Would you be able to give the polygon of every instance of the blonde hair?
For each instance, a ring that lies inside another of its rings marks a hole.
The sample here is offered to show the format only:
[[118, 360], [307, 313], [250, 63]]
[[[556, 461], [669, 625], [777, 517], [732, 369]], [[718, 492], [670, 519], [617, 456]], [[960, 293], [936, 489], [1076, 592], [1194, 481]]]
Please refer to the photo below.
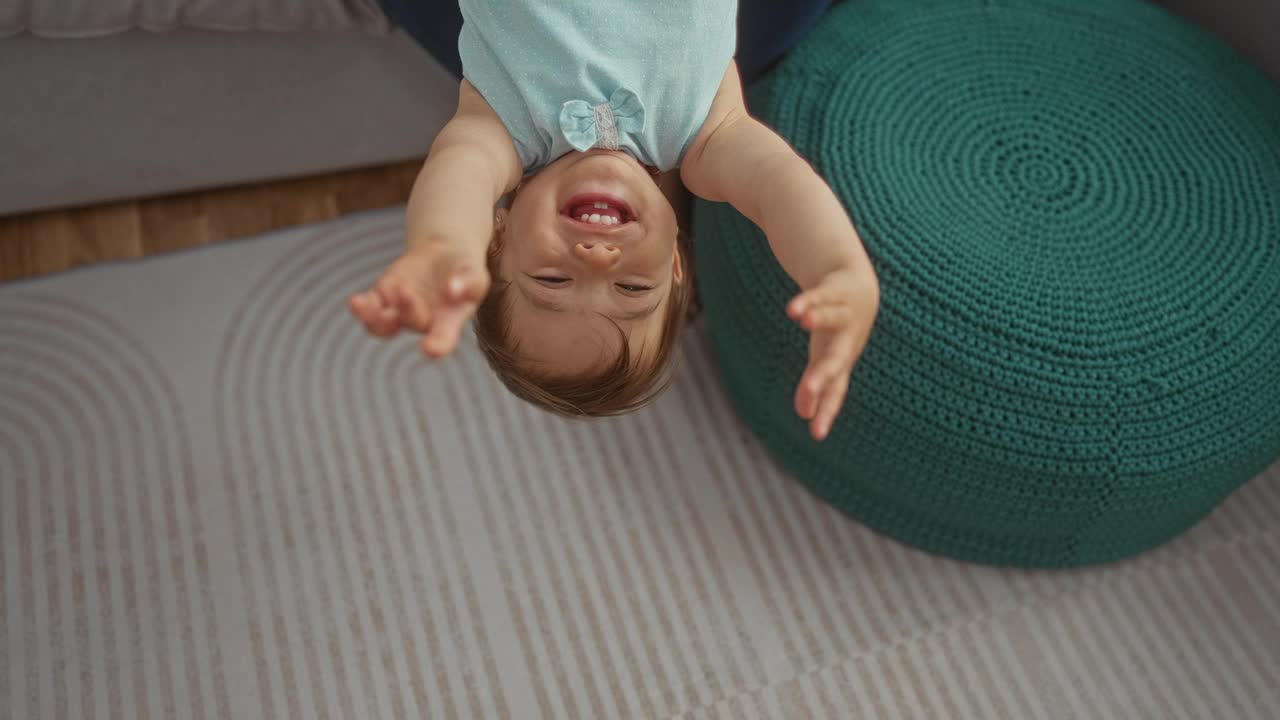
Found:
[[496, 230], [487, 258], [488, 269], [495, 282], [475, 313], [475, 331], [479, 346], [486, 359], [504, 385], [516, 396], [541, 408], [568, 417], [598, 417], [624, 414], [639, 409], [655, 400], [670, 384], [677, 340], [693, 306], [692, 260], [687, 236], [682, 230], [677, 232], [677, 248], [684, 271], [683, 282], [673, 283], [664, 317], [664, 328], [651, 360], [641, 363], [632, 351], [622, 328], [614, 323], [622, 341], [618, 357], [601, 370], [576, 376], [557, 375], [534, 371], [521, 362], [511, 338], [507, 296], [510, 283], [499, 280], [498, 268], [502, 250], [502, 235]]

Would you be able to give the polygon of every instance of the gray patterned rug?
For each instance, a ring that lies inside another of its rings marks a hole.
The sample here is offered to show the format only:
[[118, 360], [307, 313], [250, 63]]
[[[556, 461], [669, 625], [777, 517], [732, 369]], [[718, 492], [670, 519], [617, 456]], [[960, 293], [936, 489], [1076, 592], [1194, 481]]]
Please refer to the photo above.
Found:
[[1024, 572], [969, 566], [929, 556], [880, 537], [825, 507], [782, 474], [731, 415], [700, 337], [691, 330], [681, 378], [654, 408], [620, 419], [580, 424], [547, 417], [506, 396], [471, 345], [443, 364], [420, 361], [410, 341], [374, 343], [345, 315], [344, 296], [370, 282], [400, 246], [401, 208], [192, 252], [0, 287], [0, 718], [817, 718], [1277, 718], [1280, 704], [1280, 463], [1245, 487], [1187, 535], [1138, 559], [1073, 572]]

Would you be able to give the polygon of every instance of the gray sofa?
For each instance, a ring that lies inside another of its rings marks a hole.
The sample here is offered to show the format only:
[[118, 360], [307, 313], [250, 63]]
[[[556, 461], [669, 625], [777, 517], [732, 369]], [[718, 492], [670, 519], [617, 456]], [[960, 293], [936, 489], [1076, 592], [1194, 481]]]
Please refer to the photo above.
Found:
[[456, 81], [402, 33], [393, 31], [373, 0], [0, 0], [0, 215], [351, 168], [421, 157], [451, 112], [456, 96]]
[[[402, 33], [393, 31], [373, 0], [0, 0], [0, 215], [33, 210], [285, 177], [421, 157], [453, 108], [457, 83]], [[1164, 4], [1216, 30], [1280, 80], [1280, 0], [1159, 0]]]

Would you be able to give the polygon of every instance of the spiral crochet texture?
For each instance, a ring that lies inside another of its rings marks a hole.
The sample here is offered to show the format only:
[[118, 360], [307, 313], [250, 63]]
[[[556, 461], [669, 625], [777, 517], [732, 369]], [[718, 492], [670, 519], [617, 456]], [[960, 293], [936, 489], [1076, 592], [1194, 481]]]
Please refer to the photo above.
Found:
[[1232, 491], [1280, 457], [1280, 90], [1233, 50], [1194, 26], [1140, 0], [862, 0], [837, 4], [798, 48], [747, 93], [752, 112], [776, 129], [826, 178], [851, 215], [881, 281], [881, 308], [868, 345], [853, 372], [847, 402], [827, 441], [817, 444], [793, 410], [792, 396], [807, 359], [807, 335], [782, 310], [798, 289], [776, 262], [763, 234], [727, 204], [699, 202], [695, 214], [696, 264], [708, 329], [725, 384], [739, 413], [785, 468], [829, 503], [890, 536], [930, 551], [984, 563], [1058, 568], [1113, 560], [1151, 548], [1193, 525]]

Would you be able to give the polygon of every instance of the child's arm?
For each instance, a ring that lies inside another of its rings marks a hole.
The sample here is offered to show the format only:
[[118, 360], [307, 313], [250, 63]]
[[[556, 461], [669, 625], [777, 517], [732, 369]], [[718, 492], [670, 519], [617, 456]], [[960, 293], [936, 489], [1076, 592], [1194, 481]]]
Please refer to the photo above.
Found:
[[406, 213], [406, 252], [386, 269], [370, 291], [353, 295], [348, 305], [372, 335], [387, 337], [406, 329], [422, 333], [421, 350], [431, 357], [443, 357], [455, 348], [463, 326], [488, 291], [489, 281], [485, 259], [493, 230], [495, 202], [519, 181], [522, 169], [511, 138], [498, 117], [474, 88], [464, 79], [460, 87], [458, 110], [434, 140], [428, 157], [415, 182]]
[[811, 332], [810, 359], [795, 398], [797, 412], [810, 422], [813, 436], [824, 439], [844, 399], [852, 366], [864, 348], [879, 307], [879, 286], [872, 264], [845, 210], [824, 180], [782, 138], [747, 113], [735, 64], [731, 64], [718, 92], [707, 121], [682, 161], [681, 176], [689, 191], [707, 200], [728, 202], [765, 232], [775, 256], [803, 291], [786, 306], [789, 315]]
[[518, 183], [522, 170], [513, 142], [504, 125], [485, 100], [468, 81], [462, 80], [457, 111], [434, 140], [427, 159], [414, 184], [406, 216], [407, 245], [410, 251], [429, 242], [446, 242], [458, 247], [469, 256], [483, 258], [492, 235], [494, 203]]

